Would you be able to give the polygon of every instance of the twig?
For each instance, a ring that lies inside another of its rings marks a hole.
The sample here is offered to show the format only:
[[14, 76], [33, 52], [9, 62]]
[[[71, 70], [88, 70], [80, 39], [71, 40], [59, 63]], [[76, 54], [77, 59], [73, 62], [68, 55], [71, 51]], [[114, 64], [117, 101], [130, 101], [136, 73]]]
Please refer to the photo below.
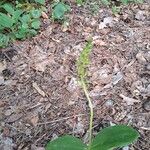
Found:
[[87, 114], [77, 114], [79, 115], [75, 115], [62, 118], [51, 121], [47, 122], [38, 123], [37, 125], [42, 125], [54, 123], [62, 121], [75, 117], [85, 116]]

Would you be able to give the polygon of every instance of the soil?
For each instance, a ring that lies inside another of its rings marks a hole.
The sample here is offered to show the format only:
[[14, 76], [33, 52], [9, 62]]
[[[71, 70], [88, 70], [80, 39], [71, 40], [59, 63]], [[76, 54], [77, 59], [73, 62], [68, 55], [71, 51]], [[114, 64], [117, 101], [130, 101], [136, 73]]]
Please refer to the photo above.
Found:
[[89, 5], [82, 7], [78, 7], [71, 2], [71, 11], [67, 16], [69, 25], [67, 26], [54, 22], [47, 18], [43, 19], [43, 27], [39, 34], [34, 38], [15, 42], [8, 47], [0, 50], [0, 128], [1, 132], [0, 137], [1, 142], [0, 147], [1, 150], [44, 150], [44, 147], [48, 141], [64, 134], [70, 134], [81, 138], [86, 142], [86, 135], [88, 129], [89, 113], [88, 104], [83, 92], [78, 83], [78, 79], [76, 69], [76, 61], [89, 38], [92, 38], [94, 45], [90, 57], [91, 63], [89, 67], [89, 73], [88, 77], [89, 85], [89, 93], [94, 105], [94, 123], [93, 134], [95, 134], [103, 128], [115, 124], [127, 124], [132, 126], [138, 130], [141, 136], [136, 143], [126, 148], [131, 150], [149, 150], [150, 146], [149, 136], [150, 138], [150, 8], [149, 1], [139, 5], [124, 6], [119, 14], [113, 15], [111, 9], [101, 6], [97, 13], [92, 12]]

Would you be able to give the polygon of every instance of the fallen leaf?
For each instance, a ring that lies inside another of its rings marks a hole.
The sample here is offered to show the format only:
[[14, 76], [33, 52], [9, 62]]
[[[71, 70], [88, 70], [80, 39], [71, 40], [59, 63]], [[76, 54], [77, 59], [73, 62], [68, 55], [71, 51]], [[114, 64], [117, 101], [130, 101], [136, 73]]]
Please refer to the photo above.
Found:
[[49, 55], [45, 52], [43, 50], [40, 46], [35, 46], [34, 49], [33, 48], [30, 52], [31, 61], [31, 65], [35, 70], [43, 72], [45, 71], [47, 65], [49, 65], [54, 62], [54, 59], [52, 55]]
[[42, 11], [42, 13], [41, 14], [44, 19], [48, 19], [49, 18], [47, 14], [46, 13]]
[[22, 114], [20, 113], [18, 114], [13, 114], [9, 117], [7, 117], [6, 122], [8, 123], [12, 123], [18, 120], [22, 117]]
[[144, 64], [146, 63], [146, 58], [144, 57], [144, 53], [140, 52], [136, 55], [136, 59], [137, 59], [139, 63]]
[[112, 26], [113, 18], [111, 17], [105, 17], [103, 21], [105, 25]]
[[122, 98], [123, 98], [123, 99], [127, 104], [128, 105], [133, 105], [135, 103], [139, 103], [141, 101], [139, 100], [127, 97], [122, 94], [118, 95]]
[[69, 84], [68, 85], [67, 90], [70, 92], [76, 91], [78, 88], [79, 87], [78, 82], [76, 78], [72, 77], [70, 80]]
[[107, 45], [104, 41], [100, 39], [100, 36], [95, 36], [91, 38], [93, 39], [93, 43], [94, 44], [97, 46], [106, 46]]
[[118, 72], [114, 77], [113, 75], [112, 84], [115, 85], [119, 82], [119, 81], [123, 79], [123, 76], [122, 72]]
[[37, 126], [37, 124], [39, 120], [39, 119], [38, 115], [33, 116], [30, 120], [30, 121], [33, 126]]
[[99, 25], [99, 29], [105, 29], [103, 28], [107, 27], [105, 23], [103, 22], [102, 21]]
[[33, 81], [32, 85], [36, 90], [38, 93], [44, 97], [46, 96], [45, 92], [42, 90], [40, 88], [35, 81], [34, 83]]
[[99, 25], [99, 29], [103, 29], [107, 27], [107, 26], [111, 27], [113, 24], [113, 18], [111, 17], [106, 17], [105, 19], [104, 17], [103, 23], [102, 21]]
[[6, 104], [6, 102], [1, 100], [0, 101], [0, 107], [4, 107]]
[[135, 16], [135, 19], [143, 21], [144, 19], [145, 21], [144, 11], [141, 11], [141, 10], [137, 12]]

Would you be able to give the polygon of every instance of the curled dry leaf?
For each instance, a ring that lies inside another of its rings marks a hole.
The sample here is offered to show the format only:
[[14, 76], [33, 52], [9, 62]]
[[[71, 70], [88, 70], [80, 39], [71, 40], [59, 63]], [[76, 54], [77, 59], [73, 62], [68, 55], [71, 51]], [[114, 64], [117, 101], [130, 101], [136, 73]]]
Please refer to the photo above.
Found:
[[128, 104], [126, 105], [133, 105], [135, 103], [139, 103], [141, 101], [139, 100], [127, 97], [122, 94], [120, 94], [120, 97], [124, 99], [123, 100]]

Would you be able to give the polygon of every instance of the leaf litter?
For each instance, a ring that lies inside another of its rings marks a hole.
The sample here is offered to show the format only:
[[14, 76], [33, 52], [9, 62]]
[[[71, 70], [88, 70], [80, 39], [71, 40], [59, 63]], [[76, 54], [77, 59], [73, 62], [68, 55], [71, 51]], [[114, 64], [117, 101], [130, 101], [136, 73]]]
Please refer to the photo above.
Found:
[[[67, 133], [72, 134], [74, 130], [74, 135], [82, 138], [86, 134], [88, 121], [87, 104], [82, 92], [78, 86], [78, 82], [76, 74], [76, 60], [89, 37], [93, 38], [93, 42], [94, 46], [90, 56], [91, 63], [89, 67], [89, 85], [90, 95], [93, 100], [94, 106], [95, 116], [94, 124], [98, 127], [93, 131], [95, 132], [103, 127], [113, 124], [130, 124], [138, 129], [141, 134], [141, 139], [133, 147], [138, 150], [144, 149], [149, 150], [148, 140], [149, 118], [149, 85], [150, 81], [147, 67], [150, 62], [149, 55], [149, 31], [148, 8], [145, 3], [137, 7], [132, 6], [124, 7], [121, 13], [114, 17], [111, 13], [111, 9], [104, 8], [96, 15], [90, 15], [90, 10], [81, 10], [81, 7], [77, 7], [72, 4], [72, 12], [69, 13], [70, 20], [67, 28], [62, 31], [62, 25], [52, 22], [38, 35], [31, 40], [13, 43], [13, 49], [18, 52], [9, 59], [1, 55], [0, 60], [2, 71], [7, 68], [15, 74], [7, 79], [2, 72], [0, 75], [2, 84], [0, 87], [0, 116], [2, 121], [0, 125], [3, 130], [7, 124], [10, 131], [7, 136], [12, 137], [12, 141], [18, 150], [27, 149], [31, 149], [31, 144], [34, 149], [42, 149], [45, 145], [47, 140], [51, 139], [56, 135], [58, 136]], [[42, 13], [42, 17], [48, 21], [47, 14]], [[2, 49], [3, 52], [7, 52], [7, 49]], [[9, 56], [11, 56], [11, 51], [8, 52]], [[3, 65], [5, 60], [7, 65]], [[7, 81], [7, 85], [2, 83]], [[13, 82], [8, 82], [10, 80]]]

